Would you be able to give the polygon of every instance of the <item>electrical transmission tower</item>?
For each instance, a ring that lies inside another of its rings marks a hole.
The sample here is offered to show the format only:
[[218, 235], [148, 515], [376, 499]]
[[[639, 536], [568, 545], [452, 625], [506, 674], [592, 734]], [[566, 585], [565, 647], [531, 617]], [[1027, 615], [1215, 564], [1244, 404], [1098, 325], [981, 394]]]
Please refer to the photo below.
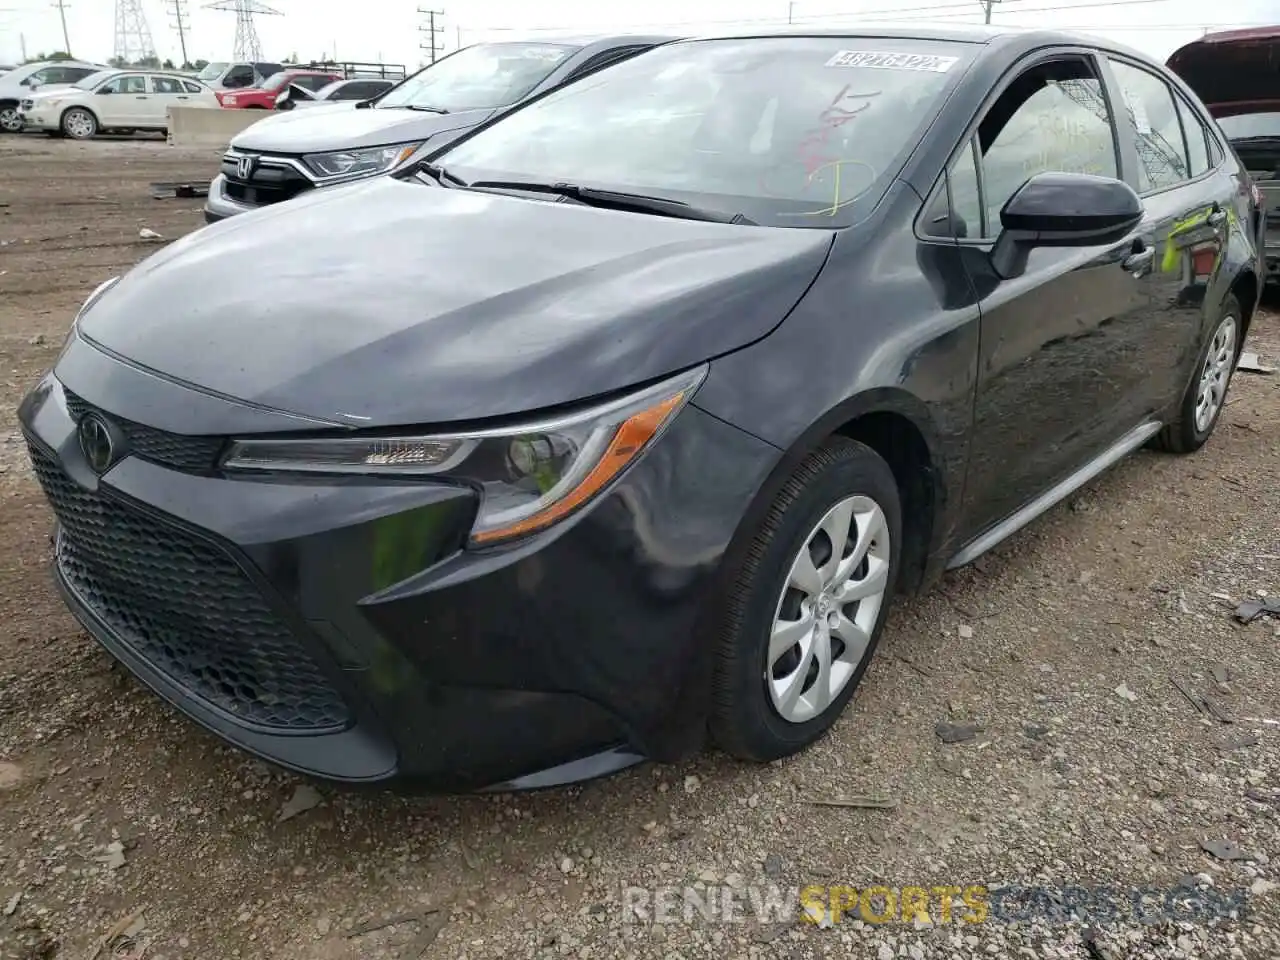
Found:
[[178, 35], [179, 39], [182, 58], [180, 68], [185, 68], [190, 62], [187, 51], [186, 38], [190, 29], [189, 16], [185, 0], [170, 0], [168, 5], [173, 19], [173, 25]]
[[443, 48], [437, 41], [437, 37], [443, 32], [443, 25], [439, 18], [443, 18], [444, 11], [438, 10], [424, 9], [420, 7], [418, 12], [425, 20], [418, 30], [427, 38], [427, 42], [420, 42], [420, 49], [428, 53], [430, 62], [434, 63]]
[[115, 13], [115, 32], [114, 55], [118, 62], [129, 63], [137, 63], [155, 59], [156, 53], [151, 34], [142, 5], [142, 0], [116, 0]]
[[254, 0], [218, 0], [205, 6], [210, 9], [234, 12], [237, 17], [233, 56], [236, 61], [260, 61], [262, 57], [261, 45], [253, 17], [257, 15], [283, 15], [280, 11]]

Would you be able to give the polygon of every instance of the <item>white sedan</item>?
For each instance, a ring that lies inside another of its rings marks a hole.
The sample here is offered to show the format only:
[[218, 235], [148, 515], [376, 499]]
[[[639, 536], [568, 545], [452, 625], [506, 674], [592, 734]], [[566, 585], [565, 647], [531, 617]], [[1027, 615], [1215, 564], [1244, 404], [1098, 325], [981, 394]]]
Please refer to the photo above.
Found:
[[36, 92], [20, 102], [19, 114], [23, 127], [83, 140], [107, 130], [144, 130], [167, 131], [170, 106], [220, 107], [213, 90], [193, 78], [174, 73], [128, 70], [104, 70], [92, 74], [70, 86]]

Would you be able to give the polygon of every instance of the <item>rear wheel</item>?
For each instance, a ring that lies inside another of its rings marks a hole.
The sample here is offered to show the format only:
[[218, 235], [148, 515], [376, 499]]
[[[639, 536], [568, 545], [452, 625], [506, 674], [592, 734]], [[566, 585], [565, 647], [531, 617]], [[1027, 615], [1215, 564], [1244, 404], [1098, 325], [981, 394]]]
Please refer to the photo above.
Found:
[[748, 550], [724, 613], [717, 660], [711, 726], [712, 739], [726, 752], [746, 760], [768, 761], [800, 751], [826, 733], [847, 706], [873, 655], [896, 582], [901, 527], [900, 502], [895, 479], [888, 465], [868, 446], [843, 438], [833, 438], [806, 459], [784, 486]]
[[23, 123], [18, 113], [18, 103], [2, 103], [0, 107], [0, 133], [18, 133], [22, 131]]
[[61, 121], [61, 129], [68, 137], [78, 140], [86, 140], [96, 135], [98, 131], [98, 124], [95, 116], [89, 111], [83, 108], [75, 107], [65, 111]]
[[1176, 418], [1164, 427], [1157, 437], [1156, 447], [1174, 453], [1191, 453], [1201, 448], [1211, 435], [1225, 405], [1227, 392], [1243, 343], [1242, 313], [1236, 299], [1230, 296], [1224, 301], [1218, 322], [1200, 351], [1195, 369], [1196, 375], [1181, 401]]

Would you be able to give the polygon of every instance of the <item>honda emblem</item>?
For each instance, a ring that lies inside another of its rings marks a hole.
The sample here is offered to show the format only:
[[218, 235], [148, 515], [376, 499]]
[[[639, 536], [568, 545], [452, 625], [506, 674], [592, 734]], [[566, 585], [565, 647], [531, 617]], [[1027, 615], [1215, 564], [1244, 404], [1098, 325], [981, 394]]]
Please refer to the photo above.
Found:
[[252, 156], [241, 156], [237, 158], [237, 174], [240, 179], [245, 180], [250, 179], [254, 169], [256, 159]]

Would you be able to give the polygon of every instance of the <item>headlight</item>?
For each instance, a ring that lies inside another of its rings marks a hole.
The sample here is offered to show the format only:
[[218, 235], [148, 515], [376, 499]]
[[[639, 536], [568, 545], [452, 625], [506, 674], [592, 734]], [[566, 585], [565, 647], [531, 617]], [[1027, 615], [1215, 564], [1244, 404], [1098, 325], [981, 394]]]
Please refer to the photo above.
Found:
[[560, 417], [475, 432], [424, 436], [341, 437], [329, 439], [246, 439], [233, 442], [223, 465], [227, 470], [392, 475], [406, 477], [440, 476], [477, 487], [483, 497], [471, 534], [471, 543], [482, 546], [539, 531], [572, 514], [599, 494], [649, 447], [693, 395], [706, 373], [706, 365], [604, 405]]
[[421, 142], [355, 150], [311, 155], [303, 157], [305, 164], [320, 177], [348, 177], [369, 176], [389, 171], [407, 158], [421, 146]]

